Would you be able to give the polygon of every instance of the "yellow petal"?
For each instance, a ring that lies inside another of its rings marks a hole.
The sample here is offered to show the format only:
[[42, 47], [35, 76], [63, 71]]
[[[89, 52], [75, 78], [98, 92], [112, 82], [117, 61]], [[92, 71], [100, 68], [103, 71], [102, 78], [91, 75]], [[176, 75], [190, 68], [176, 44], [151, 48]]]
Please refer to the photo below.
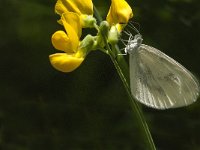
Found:
[[129, 19], [133, 17], [132, 9], [131, 8], [125, 0], [112, 0], [111, 6], [108, 13], [107, 18], [106, 18], [108, 22], [112, 25], [113, 24], [121, 23], [123, 24], [128, 23]]
[[118, 23], [114, 26], [116, 26], [118, 32], [120, 33], [126, 25], [127, 24], [120, 24]]
[[70, 0], [74, 2], [79, 9], [82, 15], [83, 14], [92, 15], [93, 13], [93, 5], [92, 0]]
[[76, 52], [78, 48], [79, 42], [79, 38], [81, 34], [81, 30], [80, 19], [75, 13], [64, 13], [61, 18], [61, 19], [66, 31], [69, 38], [68, 47], [67, 51], [64, 52], [68, 53], [68, 50], [70, 50], [74, 52]]
[[55, 6], [55, 12], [61, 15], [63, 14], [61, 13], [70, 12], [74, 12], [80, 14], [78, 15], [85, 14], [92, 15], [93, 13], [93, 7], [92, 0], [58, 0]]
[[70, 43], [68, 42], [70, 42], [69, 38], [65, 32], [60, 30], [58, 31], [56, 31], [52, 36], [51, 40], [53, 45], [57, 50], [60, 50], [71, 53], [74, 52], [70, 49], [69, 48]]
[[70, 72], [74, 70], [79, 67], [82, 62], [83, 62], [84, 58], [80, 57], [82, 58], [78, 58], [73, 55], [69, 55], [65, 53], [56, 53], [49, 56], [49, 58], [51, 63], [54, 68], [62, 72]]
[[[75, 13], [70, 12], [68, 13], [64, 13], [61, 18], [62, 22], [66, 22], [68, 24], [72, 27], [73, 27], [74, 30], [80, 39], [80, 37], [82, 32], [81, 21], [79, 15], [78, 15]], [[65, 23], [64, 26], [66, 31], [67, 29], [68, 25], [67, 27]]]
[[66, 12], [69, 12], [70, 11], [66, 6], [65, 2], [62, 0], [57, 0], [55, 7], [55, 12], [60, 15], [61, 15]]

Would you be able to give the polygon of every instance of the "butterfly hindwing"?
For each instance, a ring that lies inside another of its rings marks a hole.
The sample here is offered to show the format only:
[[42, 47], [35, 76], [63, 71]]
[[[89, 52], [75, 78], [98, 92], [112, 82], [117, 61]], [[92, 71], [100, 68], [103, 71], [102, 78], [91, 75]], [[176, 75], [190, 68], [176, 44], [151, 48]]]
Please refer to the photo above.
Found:
[[194, 102], [197, 98], [199, 94], [199, 85], [197, 79], [185, 68], [180, 64], [162, 52], [152, 47], [142, 44], [139, 48], [130, 54], [130, 77], [131, 91], [133, 95], [137, 100], [146, 105], [155, 108], [159, 109], [163, 109], [179, 107], [188, 105]]

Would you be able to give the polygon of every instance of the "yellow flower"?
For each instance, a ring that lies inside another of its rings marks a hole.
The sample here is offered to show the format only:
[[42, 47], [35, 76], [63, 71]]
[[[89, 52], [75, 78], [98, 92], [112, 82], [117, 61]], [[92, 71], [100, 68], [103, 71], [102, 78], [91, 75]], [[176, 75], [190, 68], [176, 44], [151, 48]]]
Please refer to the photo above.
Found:
[[64, 13], [68, 12], [72, 12], [76, 13], [80, 16], [81, 20], [81, 25], [82, 23], [83, 27], [87, 27], [88, 25], [88, 20], [93, 22], [95, 21], [93, 17], [92, 18], [93, 12], [93, 5], [92, 0], [58, 0], [55, 6], [55, 12], [60, 15], [62, 15]]
[[70, 72], [74, 70], [79, 67], [82, 62], [83, 62], [84, 58], [82, 57], [78, 58], [80, 57], [75, 57], [74, 55], [70, 55], [65, 53], [55, 53], [57, 54], [53, 54], [49, 56], [50, 60], [51, 63], [54, 68], [62, 72]]
[[112, 2], [106, 19], [111, 26], [114, 25], [116, 25], [116, 27], [120, 33], [123, 27], [124, 26], [120, 24], [127, 24], [129, 20], [129, 19], [133, 17], [133, 13], [131, 8], [125, 0], [112, 0]]
[[80, 20], [79, 16], [75, 13], [67, 12], [69, 13], [64, 13], [61, 18], [62, 24], [63, 24], [66, 31], [66, 34], [64, 31], [60, 31], [60, 30], [56, 32], [52, 35], [52, 43], [55, 48], [59, 50], [61, 50], [68, 53], [75, 52], [77, 51], [77, 48], [79, 44], [79, 39], [81, 35], [82, 30], [80, 22]]
[[64, 52], [66, 53], [59, 53], [53, 54], [49, 56], [52, 66], [56, 69], [63, 72], [70, 72], [76, 69], [83, 61], [85, 57], [85, 53], [79, 48], [79, 40], [81, 35], [81, 31], [82, 29], [79, 16], [75, 13], [70, 12], [62, 14], [61, 20], [66, 32], [62, 31], [58, 31], [53, 34], [52, 37], [52, 43], [55, 48]]

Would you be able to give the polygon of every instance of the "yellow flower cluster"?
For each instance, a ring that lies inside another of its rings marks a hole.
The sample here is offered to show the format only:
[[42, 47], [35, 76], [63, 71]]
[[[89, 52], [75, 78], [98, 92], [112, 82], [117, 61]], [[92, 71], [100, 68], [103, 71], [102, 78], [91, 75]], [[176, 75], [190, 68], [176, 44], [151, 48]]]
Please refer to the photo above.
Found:
[[[57, 0], [55, 7], [55, 12], [61, 16], [61, 19], [57, 21], [64, 26], [65, 31], [60, 30], [55, 32], [52, 36], [52, 43], [54, 47], [58, 50], [62, 51], [62, 53], [56, 53], [49, 56], [52, 66], [56, 69], [63, 72], [70, 72], [76, 69], [82, 63], [88, 52], [95, 48], [93, 40], [97, 38], [91, 39], [92, 36], [85, 37], [85, 40], [80, 41], [82, 30], [82, 28], [89, 28], [93, 27], [98, 28], [96, 24], [96, 20], [93, 16], [93, 5], [92, 0]], [[132, 10], [128, 4], [125, 0], [112, 0], [112, 2], [106, 19], [110, 26], [110, 37], [113, 37], [113, 33], [119, 33], [122, 31], [123, 25], [128, 23], [129, 19], [133, 16]], [[98, 42], [95, 43], [98, 45]]]

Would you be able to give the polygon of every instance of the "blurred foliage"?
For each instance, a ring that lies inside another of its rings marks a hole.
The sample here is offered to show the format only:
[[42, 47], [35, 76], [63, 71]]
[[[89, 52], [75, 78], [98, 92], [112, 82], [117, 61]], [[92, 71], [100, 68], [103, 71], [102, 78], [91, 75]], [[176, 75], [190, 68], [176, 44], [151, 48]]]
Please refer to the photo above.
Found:
[[[97, 51], [90, 54], [81, 66], [74, 72], [67, 74], [59, 72], [52, 68], [48, 59], [48, 55], [55, 52], [50, 40], [53, 33], [63, 27], [56, 23], [58, 17], [54, 12], [54, 5], [56, 1], [42, 0], [31, 0], [27, 1], [23, 0], [1, 0], [0, 3], [0, 40], [1, 60], [0, 67], [1, 71], [0, 92], [0, 149], [5, 150], [74, 150], [145, 150], [143, 143], [140, 138], [137, 129], [127, 96], [123, 86], [109, 57], [102, 53]], [[174, 0], [154, 1], [144, 0], [142, 1], [137, 0], [128, 2], [132, 7], [135, 15], [133, 21], [139, 23], [140, 31], [144, 39], [144, 43], [151, 45], [160, 49], [181, 63], [198, 76], [199, 78], [200, 74], [199, 60], [200, 52], [199, 44], [200, 40], [200, 12], [199, 8], [200, 4], [200, 0]], [[153, 110], [142, 105], [143, 110], [156, 144], [158, 150], [200, 150], [200, 102], [198, 101], [190, 106], [182, 108], [163, 111]], [[104, 19], [108, 11], [110, 5], [110, 1], [104, 0], [101, 1], [93, 0]]]

